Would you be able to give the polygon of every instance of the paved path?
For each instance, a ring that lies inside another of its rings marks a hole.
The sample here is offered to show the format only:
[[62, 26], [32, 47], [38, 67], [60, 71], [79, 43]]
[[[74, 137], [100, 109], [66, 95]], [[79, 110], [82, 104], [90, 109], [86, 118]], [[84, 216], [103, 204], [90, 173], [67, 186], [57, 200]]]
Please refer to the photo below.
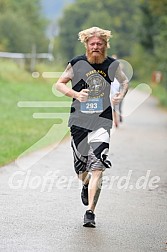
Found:
[[[76, 178], [72, 166], [72, 156], [69, 139], [52, 151], [36, 164], [28, 170], [18, 168], [16, 164], [12, 164], [0, 169], [0, 252], [88, 252], [161, 252], [167, 250], [167, 136], [167, 113], [157, 107], [156, 100], [150, 97], [138, 108], [129, 116], [125, 118], [123, 124], [112, 134], [110, 155], [113, 165], [112, 169], [106, 171], [104, 176], [103, 189], [97, 206], [96, 215], [96, 221], [97, 225], [96, 229], [91, 229], [82, 227], [83, 216], [85, 209], [80, 200], [80, 193], [81, 185]], [[27, 159], [31, 159], [33, 155], [30, 155]]]

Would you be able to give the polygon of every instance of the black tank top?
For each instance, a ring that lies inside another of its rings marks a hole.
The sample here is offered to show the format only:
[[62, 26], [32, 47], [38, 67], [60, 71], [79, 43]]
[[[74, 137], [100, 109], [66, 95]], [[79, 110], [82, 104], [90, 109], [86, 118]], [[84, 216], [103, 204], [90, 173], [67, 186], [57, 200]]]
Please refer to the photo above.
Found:
[[111, 57], [107, 57], [103, 63], [99, 64], [90, 64], [87, 60], [86, 55], [82, 55], [74, 58], [68, 62], [72, 65], [74, 76], [72, 80], [72, 89], [78, 92], [85, 88], [89, 89], [89, 98], [86, 103], [82, 103], [75, 99], [73, 99], [69, 121], [69, 128], [73, 125], [84, 128], [91, 131], [102, 127], [107, 129], [112, 127], [112, 111], [110, 99], [110, 85], [113, 80], [115, 76], [115, 72], [119, 64], [120, 63]]

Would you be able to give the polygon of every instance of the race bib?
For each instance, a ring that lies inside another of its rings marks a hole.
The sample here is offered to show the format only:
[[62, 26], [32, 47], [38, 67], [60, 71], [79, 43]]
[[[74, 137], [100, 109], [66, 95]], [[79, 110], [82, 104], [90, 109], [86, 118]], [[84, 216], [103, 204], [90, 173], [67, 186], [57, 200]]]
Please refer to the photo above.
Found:
[[103, 99], [101, 98], [93, 98], [89, 99], [87, 100], [89, 101], [83, 102], [80, 103], [80, 108], [81, 112], [86, 113], [98, 113], [103, 111]]

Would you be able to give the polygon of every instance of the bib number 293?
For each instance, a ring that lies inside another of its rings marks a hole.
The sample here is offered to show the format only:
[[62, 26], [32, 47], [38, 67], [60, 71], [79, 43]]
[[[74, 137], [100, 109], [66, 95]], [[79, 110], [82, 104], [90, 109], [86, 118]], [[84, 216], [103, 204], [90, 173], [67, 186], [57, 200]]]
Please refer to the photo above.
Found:
[[86, 102], [81, 102], [81, 112], [86, 113], [98, 113], [103, 111], [103, 107], [102, 98], [93, 98], [95, 99], [90, 99]]

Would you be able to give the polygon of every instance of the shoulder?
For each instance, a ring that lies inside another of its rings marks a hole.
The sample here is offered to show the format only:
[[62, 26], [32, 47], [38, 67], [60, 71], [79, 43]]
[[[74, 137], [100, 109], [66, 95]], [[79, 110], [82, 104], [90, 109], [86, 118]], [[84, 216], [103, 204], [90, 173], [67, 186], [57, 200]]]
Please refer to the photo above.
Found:
[[117, 60], [109, 56], [108, 55], [106, 60], [110, 63], [115, 62], [117, 62]]
[[111, 57], [107, 56], [107, 59], [106, 60], [108, 65], [111, 65], [113, 69], [114, 67], [115, 71], [118, 67], [120, 63], [119, 60], [116, 59]]
[[81, 60], [86, 60], [86, 56], [84, 55], [80, 55], [78, 56], [77, 56], [71, 59], [68, 63], [70, 63], [72, 66], [77, 62]]

